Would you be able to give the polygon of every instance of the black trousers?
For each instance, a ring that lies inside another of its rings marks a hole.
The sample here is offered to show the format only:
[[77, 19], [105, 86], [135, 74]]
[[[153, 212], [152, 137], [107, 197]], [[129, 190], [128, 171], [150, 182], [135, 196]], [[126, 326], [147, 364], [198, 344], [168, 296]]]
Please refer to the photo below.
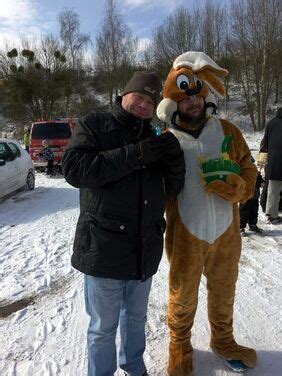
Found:
[[49, 175], [53, 175], [53, 171], [54, 169], [53, 164], [54, 166], [54, 160], [48, 160], [47, 163], [47, 169], [46, 174]]
[[261, 193], [260, 200], [260, 204], [263, 212], [265, 213], [266, 209], [267, 196], [268, 188], [268, 180], [265, 180]]
[[258, 218], [259, 200], [257, 199], [251, 199], [246, 202], [247, 203], [241, 204], [239, 205], [240, 217], [240, 228], [245, 228], [247, 224], [252, 225], [256, 225], [257, 223]]

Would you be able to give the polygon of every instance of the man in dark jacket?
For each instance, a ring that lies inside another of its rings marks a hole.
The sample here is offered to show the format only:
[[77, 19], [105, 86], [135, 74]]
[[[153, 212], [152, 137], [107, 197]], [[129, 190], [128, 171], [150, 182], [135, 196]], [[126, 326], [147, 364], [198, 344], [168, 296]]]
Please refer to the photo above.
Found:
[[165, 200], [176, 197], [184, 183], [185, 167], [184, 158], [178, 141], [170, 131], [156, 137], [151, 126], [151, 120], [159, 98], [161, 84], [155, 73], [136, 72], [126, 86], [122, 97], [119, 97], [111, 113], [92, 113], [79, 121], [62, 162], [63, 171], [66, 179], [71, 185], [80, 188], [80, 214], [76, 230], [72, 260], [72, 265], [85, 274], [85, 297], [86, 309], [91, 318], [88, 330], [88, 376], [109, 376], [114, 374], [117, 368], [115, 339], [117, 327], [119, 323], [121, 336], [119, 356], [119, 365], [127, 375], [141, 376], [147, 374], [143, 358], [145, 347], [145, 327], [148, 298], [153, 276], [156, 272], [162, 255], [165, 226], [164, 214]]
[[281, 217], [279, 217], [279, 210], [280, 192], [282, 189], [282, 108], [280, 107], [277, 112], [276, 117], [274, 118], [266, 125], [265, 132], [263, 139], [261, 143], [260, 152], [267, 152], [268, 156], [266, 178], [269, 181], [268, 186], [268, 190], [266, 208], [266, 214], [268, 217], [270, 223], [275, 224], [281, 222]]

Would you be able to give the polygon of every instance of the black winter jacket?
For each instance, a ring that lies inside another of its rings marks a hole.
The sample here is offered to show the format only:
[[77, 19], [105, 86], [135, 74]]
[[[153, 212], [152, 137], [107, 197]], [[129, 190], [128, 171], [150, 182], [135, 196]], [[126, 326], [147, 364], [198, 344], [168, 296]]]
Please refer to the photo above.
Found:
[[282, 181], [282, 107], [277, 112], [276, 117], [266, 124], [265, 133], [263, 139], [261, 143], [260, 152], [268, 152], [267, 171], [266, 178], [270, 180], [275, 180]]
[[140, 279], [144, 280], [152, 276], [157, 270], [162, 256], [163, 244], [163, 234], [165, 230], [164, 210], [166, 194], [171, 197], [175, 197], [181, 189], [184, 183], [185, 167], [183, 153], [179, 148], [179, 155], [169, 166], [164, 163], [152, 163], [146, 166], [141, 166], [137, 156], [134, 144], [152, 134], [150, 123], [137, 118], [116, 105], [112, 113], [93, 113], [80, 120], [75, 128], [70, 144], [63, 158], [62, 167], [66, 179], [71, 185], [80, 188], [80, 212], [75, 235], [72, 265], [83, 273], [99, 277], [121, 279]]

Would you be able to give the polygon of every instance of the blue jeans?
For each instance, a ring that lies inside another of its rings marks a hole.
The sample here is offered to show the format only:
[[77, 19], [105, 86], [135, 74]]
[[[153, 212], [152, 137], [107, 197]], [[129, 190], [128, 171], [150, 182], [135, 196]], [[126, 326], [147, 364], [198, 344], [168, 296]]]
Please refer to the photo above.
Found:
[[84, 285], [85, 291], [85, 301], [86, 311], [90, 317], [90, 321], [87, 334], [88, 356], [88, 376], [113, 376], [117, 368], [117, 360], [115, 340], [118, 324], [120, 325], [120, 336], [121, 338], [119, 356], [119, 367], [133, 376], [141, 376], [146, 370], [143, 358], [143, 354], [145, 350], [145, 325], [147, 317], [147, 311], [148, 299], [152, 281], [151, 278], [143, 282], [136, 280], [120, 280], [96, 277], [85, 275]]

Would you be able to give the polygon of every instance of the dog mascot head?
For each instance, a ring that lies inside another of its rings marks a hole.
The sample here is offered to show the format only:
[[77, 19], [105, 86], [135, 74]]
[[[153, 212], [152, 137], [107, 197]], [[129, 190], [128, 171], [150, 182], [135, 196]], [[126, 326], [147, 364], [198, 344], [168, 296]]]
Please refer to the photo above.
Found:
[[169, 124], [177, 114], [177, 103], [184, 99], [185, 97], [193, 95], [201, 95], [205, 100], [207, 114], [215, 113], [217, 107], [214, 94], [224, 98], [225, 94], [225, 89], [220, 79], [227, 75], [228, 71], [220, 67], [208, 56], [202, 52], [189, 51], [184, 53], [176, 58], [165, 82], [163, 93], [163, 99], [157, 107], [157, 115], [159, 119]]

